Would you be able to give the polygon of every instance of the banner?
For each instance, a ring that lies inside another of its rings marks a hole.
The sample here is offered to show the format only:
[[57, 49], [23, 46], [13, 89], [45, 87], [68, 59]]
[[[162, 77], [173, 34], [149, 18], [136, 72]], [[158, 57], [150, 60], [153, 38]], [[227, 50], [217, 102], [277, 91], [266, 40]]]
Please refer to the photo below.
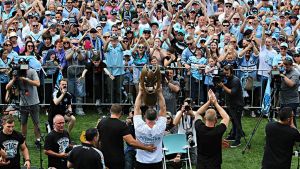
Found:
[[271, 105], [271, 79], [269, 76], [265, 91], [263, 100], [262, 105], [261, 113], [262, 113], [266, 115], [269, 113]]

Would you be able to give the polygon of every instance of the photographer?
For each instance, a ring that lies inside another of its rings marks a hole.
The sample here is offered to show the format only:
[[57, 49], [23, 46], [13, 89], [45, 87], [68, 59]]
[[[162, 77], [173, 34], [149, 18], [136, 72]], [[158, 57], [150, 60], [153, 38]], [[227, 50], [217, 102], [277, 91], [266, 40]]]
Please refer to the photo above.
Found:
[[40, 137], [39, 124], [39, 113], [40, 109], [39, 104], [39, 98], [38, 94], [37, 89], [40, 85], [40, 81], [37, 73], [34, 69], [28, 68], [28, 63], [24, 58], [20, 58], [18, 62], [20, 64], [15, 67], [15, 69], [12, 73], [12, 77], [6, 87], [6, 90], [9, 90], [13, 87], [19, 88], [20, 100], [21, 123], [21, 128], [23, 136], [26, 138], [27, 132], [27, 124], [29, 113], [31, 117], [34, 125], [34, 132], [36, 139], [35, 145], [39, 144]]
[[190, 151], [191, 156], [191, 160], [193, 164], [196, 164], [197, 150], [197, 146], [195, 142], [196, 138], [196, 133], [195, 129], [194, 124], [196, 120], [195, 117], [195, 113], [192, 109], [192, 102], [191, 98], [186, 98], [184, 101], [184, 102], [180, 109], [175, 116], [173, 124], [176, 125], [178, 125], [178, 134], [186, 134], [188, 142], [189, 142], [191, 148]]
[[53, 118], [58, 114], [62, 115], [64, 118], [68, 123], [68, 133], [71, 133], [71, 131], [73, 128], [75, 124], [76, 119], [73, 114], [71, 105], [72, 101], [72, 96], [67, 90], [67, 80], [65, 79], [60, 80], [59, 89], [54, 91], [53, 95], [53, 98], [50, 104], [50, 110], [48, 116], [48, 120], [51, 130], [53, 129]]
[[224, 74], [227, 80], [226, 85], [222, 82], [218, 83], [217, 85], [223, 89], [225, 93], [226, 103], [227, 107], [228, 105], [228, 110], [230, 110], [229, 114], [231, 118], [232, 122], [232, 131], [231, 129], [229, 136], [225, 139], [229, 141], [234, 141], [231, 145], [232, 148], [234, 148], [241, 145], [240, 140], [242, 136], [242, 128], [241, 119], [244, 103], [243, 99], [243, 95], [241, 83], [239, 78], [234, 75], [233, 67], [230, 65], [226, 65], [224, 68], [223, 74]]
[[266, 125], [265, 130], [266, 140], [262, 162], [262, 169], [291, 169], [291, 163], [293, 151], [293, 147], [296, 142], [300, 142], [300, 136], [299, 132], [295, 126], [293, 120], [294, 122], [294, 114], [292, 108], [288, 107], [283, 107], [278, 114], [279, 120], [278, 122], [270, 122]]
[[48, 167], [54, 167], [58, 169], [67, 169], [67, 161], [68, 153], [70, 149], [70, 137], [68, 132], [64, 130], [64, 127], [65, 121], [63, 116], [58, 114], [53, 118], [54, 128], [46, 137], [45, 140], [44, 152], [48, 157]]
[[[228, 126], [230, 119], [228, 115], [225, 110], [221, 107], [217, 101], [216, 97], [212, 90], [209, 90], [208, 95], [209, 100], [202, 106], [197, 110], [196, 117], [205, 113], [204, 118], [205, 122], [199, 119], [195, 123], [195, 128], [197, 135], [197, 146], [198, 144], [197, 152], [198, 156], [197, 163], [197, 169], [221, 169], [222, 157], [222, 137]], [[217, 111], [221, 115], [222, 119], [219, 125], [217, 125]], [[216, 108], [214, 109], [208, 109], [211, 104]]]
[[167, 111], [169, 111], [173, 114], [171, 115], [175, 115], [177, 106], [177, 94], [180, 90], [180, 85], [178, 81], [174, 81], [173, 78], [173, 74], [174, 76], [173, 70], [169, 69], [168, 68], [165, 72], [165, 76], [164, 77], [162, 86], [163, 90], [163, 96], [164, 96], [167, 108]]
[[[297, 109], [297, 108], [299, 105], [299, 95], [298, 91], [299, 81], [299, 73], [293, 66], [293, 58], [289, 57], [285, 57], [285, 58], [283, 61], [283, 66], [284, 70], [286, 71], [280, 74], [281, 78], [281, 82], [280, 86], [279, 95], [280, 106], [281, 108], [286, 107], [291, 107], [293, 110], [295, 116], [296, 115]], [[297, 127], [295, 117], [294, 115], [294, 123]]]

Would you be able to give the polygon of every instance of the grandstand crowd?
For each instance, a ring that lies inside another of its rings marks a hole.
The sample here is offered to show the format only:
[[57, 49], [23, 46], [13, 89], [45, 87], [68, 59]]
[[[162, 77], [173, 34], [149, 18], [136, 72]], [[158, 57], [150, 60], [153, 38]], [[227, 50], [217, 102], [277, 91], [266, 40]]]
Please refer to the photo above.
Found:
[[[260, 108], [269, 79], [274, 80], [271, 89], [275, 88], [285, 92], [280, 93], [278, 107], [284, 105], [292, 108], [295, 114], [299, 104], [300, 44], [300, 2], [295, 0], [163, 0], [14, 0], [2, 0], [0, 8], [0, 69], [1, 105], [16, 103], [31, 110], [39, 112], [39, 104], [57, 105], [63, 102], [70, 107], [61, 108], [56, 110], [70, 110], [62, 115], [72, 112], [78, 115], [85, 115], [83, 104], [90, 103], [97, 106], [98, 113], [102, 113], [103, 105], [116, 103], [123, 104], [133, 104], [135, 99], [138, 95], [141, 71], [144, 65], [159, 65], [162, 79], [162, 92], [167, 106], [168, 116], [179, 123], [175, 116], [189, 97], [188, 104], [204, 105], [208, 100], [215, 104], [211, 99], [210, 89], [215, 93], [218, 101], [227, 103], [224, 94], [227, 90], [222, 85], [228, 81], [224, 72], [228, 65], [235, 70], [234, 74], [240, 81], [242, 88], [242, 95], [246, 105]], [[26, 137], [27, 117], [22, 117], [22, 134]], [[64, 119], [71, 122], [70, 133], [76, 119], [73, 115]], [[34, 123], [38, 126], [38, 117], [33, 116]], [[281, 81], [276, 82], [277, 72]], [[71, 103], [75, 105], [75, 109], [70, 108]], [[36, 139], [40, 137], [39, 133], [35, 133]], [[288, 79], [295, 80], [291, 83]], [[92, 135], [96, 136], [91, 129]], [[61, 99], [66, 96], [66, 100]], [[257, 112], [251, 114], [255, 116]]]

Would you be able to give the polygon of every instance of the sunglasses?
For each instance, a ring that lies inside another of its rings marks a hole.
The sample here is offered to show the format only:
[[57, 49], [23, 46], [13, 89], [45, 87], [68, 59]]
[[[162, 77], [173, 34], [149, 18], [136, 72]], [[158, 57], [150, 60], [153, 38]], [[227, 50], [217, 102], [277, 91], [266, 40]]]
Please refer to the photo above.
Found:
[[145, 47], [143, 46], [138, 46], [138, 48], [143, 49]]
[[91, 14], [93, 12], [86, 12], [86, 14]]
[[9, 31], [15, 31], [15, 29], [9, 29]]
[[33, 27], [38, 27], [38, 25], [33, 25]]
[[223, 25], [223, 27], [229, 27], [229, 25]]
[[287, 48], [280, 48], [280, 50], [287, 50]]
[[238, 41], [229, 41], [232, 43], [236, 43]]
[[109, 36], [103, 36], [103, 38], [109, 38]]
[[241, 18], [232, 18], [235, 20], [239, 20]]
[[187, 43], [188, 46], [193, 45], [193, 43]]
[[70, 42], [63, 42], [64, 46], [66, 44], [70, 44]]
[[167, 120], [170, 120], [171, 118], [172, 117], [167, 117]]
[[12, 44], [6, 44], [8, 43], [4, 44], [4, 46], [12, 46]]
[[229, 5], [224, 6], [227, 8], [231, 8], [233, 6]]
[[32, 45], [27, 45], [27, 47], [32, 48], [34, 46]]
[[151, 34], [151, 32], [147, 31], [143, 32], [143, 33], [147, 34]]
[[205, 30], [201, 30], [201, 32], [207, 33], [209, 31]]

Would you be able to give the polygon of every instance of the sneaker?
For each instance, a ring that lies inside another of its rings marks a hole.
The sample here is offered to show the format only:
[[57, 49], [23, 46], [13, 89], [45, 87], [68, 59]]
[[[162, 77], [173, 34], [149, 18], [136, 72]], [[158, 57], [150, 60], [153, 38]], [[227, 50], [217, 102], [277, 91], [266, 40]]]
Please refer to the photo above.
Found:
[[234, 141], [230, 146], [231, 148], [235, 148], [241, 145], [240, 141]]
[[99, 115], [103, 114], [102, 108], [100, 106], [99, 108], [98, 106], [97, 111]]
[[224, 139], [226, 141], [235, 141], [235, 138], [234, 137], [229, 135], [229, 136]]
[[41, 146], [41, 142], [40, 139], [37, 139], [34, 144], [35, 144], [36, 148], [39, 149], [40, 149], [42, 145]]
[[97, 99], [96, 102], [96, 104], [94, 105], [99, 106], [100, 104], [100, 99]]
[[83, 110], [81, 109], [76, 109], [75, 113], [80, 116], [84, 116], [85, 114]]
[[251, 117], [255, 118], [256, 116], [255, 112], [253, 111], [251, 111]]

